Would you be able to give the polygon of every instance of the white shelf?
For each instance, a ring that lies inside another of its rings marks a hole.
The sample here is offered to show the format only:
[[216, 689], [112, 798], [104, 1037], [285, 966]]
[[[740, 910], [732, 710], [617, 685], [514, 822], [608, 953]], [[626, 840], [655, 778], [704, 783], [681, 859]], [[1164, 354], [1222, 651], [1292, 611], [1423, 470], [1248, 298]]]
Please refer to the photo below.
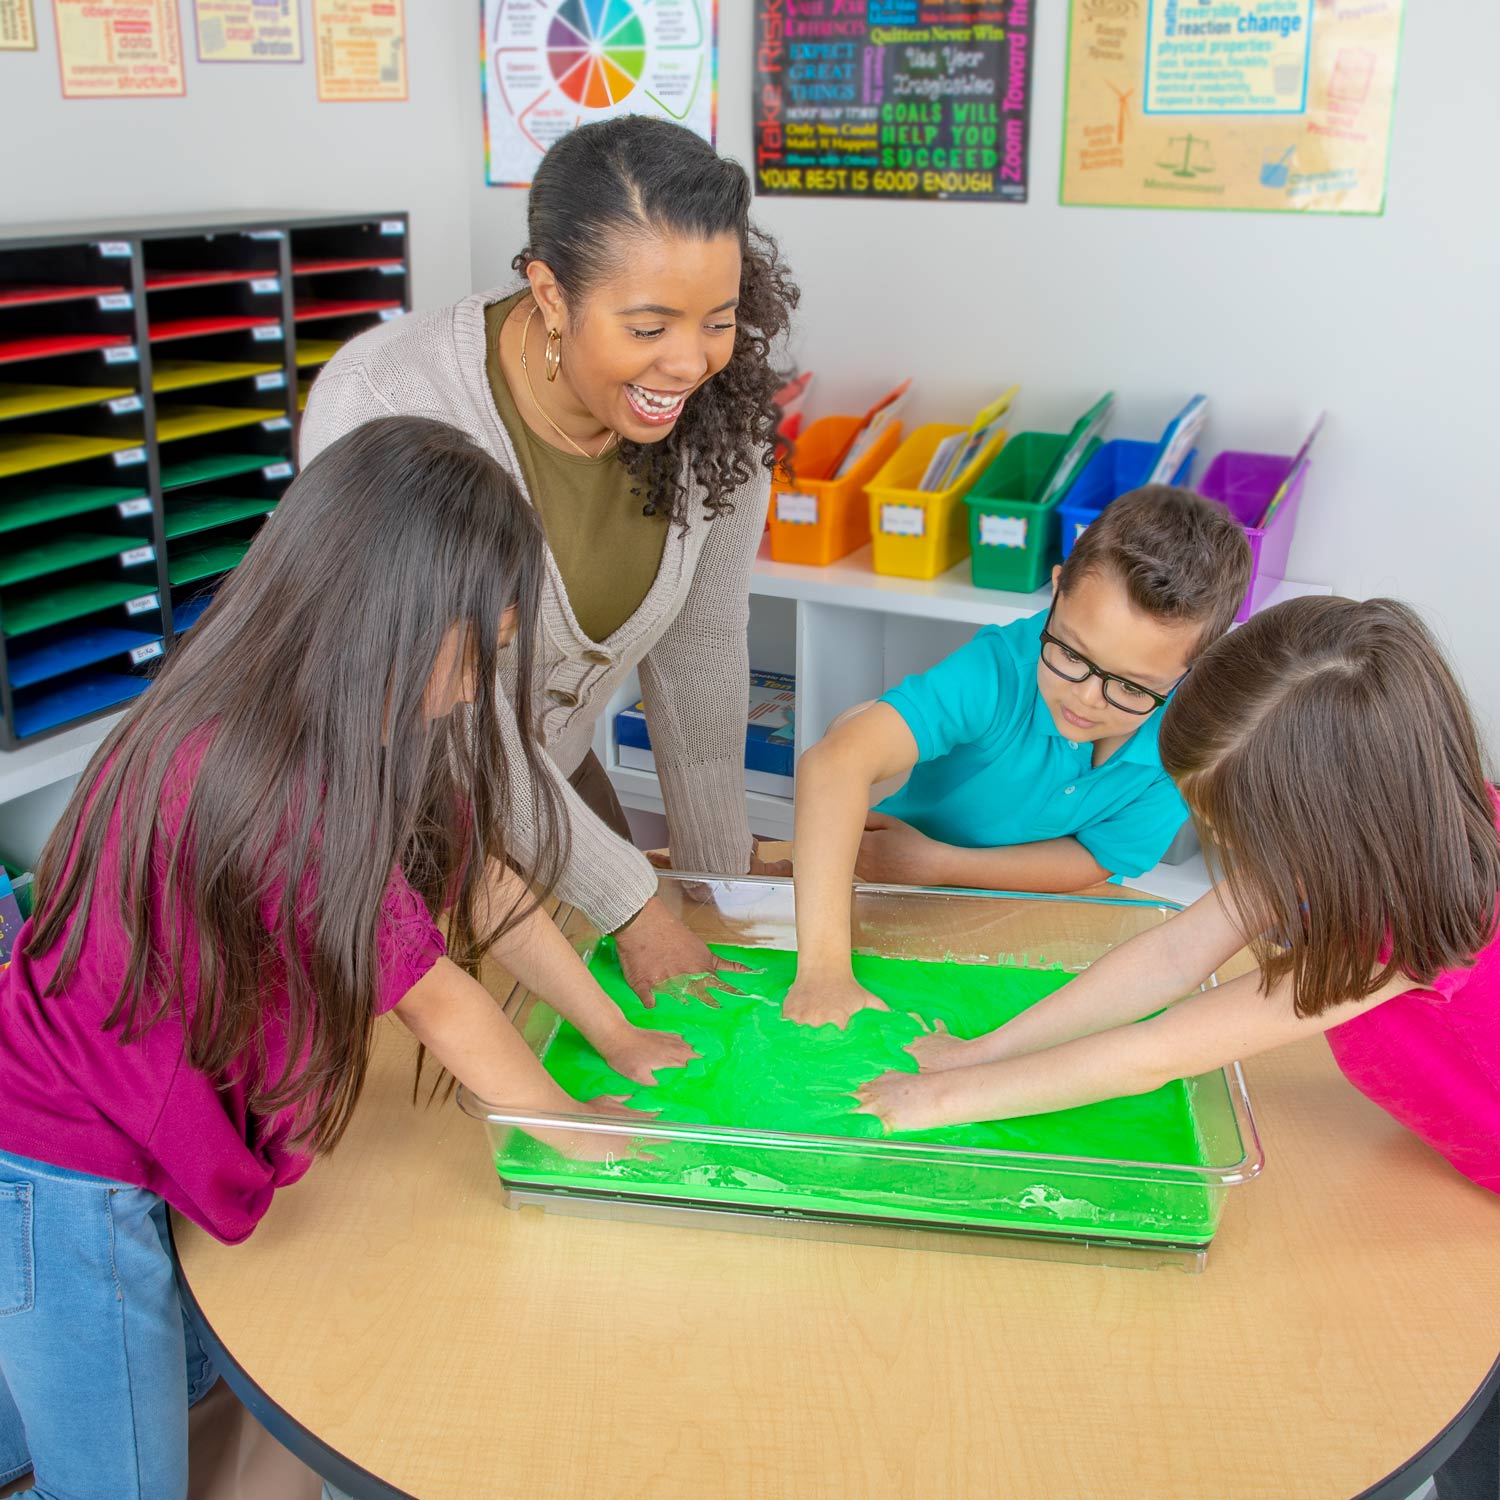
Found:
[[[664, 814], [665, 807], [658, 778], [654, 772], [612, 764], [608, 766], [608, 775], [623, 806], [639, 811]], [[747, 791], [745, 795], [751, 824], [754, 831], [790, 839], [793, 831], [793, 799], [755, 791]]]
[[751, 578], [751, 594], [931, 619], [983, 624], [1004, 624], [1047, 608], [1051, 598], [1050, 584], [1028, 595], [976, 587], [970, 580], [970, 563], [967, 557], [948, 572], [930, 581], [880, 575], [872, 571], [869, 545], [828, 566], [820, 567], [775, 562], [769, 555], [769, 539], [764, 539]]
[[116, 714], [78, 727], [64, 733], [12, 752], [0, 753], [0, 804], [8, 803], [82, 772], [97, 748], [124, 715]]

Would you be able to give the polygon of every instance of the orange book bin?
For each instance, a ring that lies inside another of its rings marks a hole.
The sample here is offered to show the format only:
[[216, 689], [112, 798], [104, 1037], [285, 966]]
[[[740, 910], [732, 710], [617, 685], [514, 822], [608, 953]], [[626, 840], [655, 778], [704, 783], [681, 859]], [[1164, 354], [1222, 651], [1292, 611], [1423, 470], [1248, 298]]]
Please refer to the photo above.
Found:
[[834, 466], [863, 418], [837, 415], [819, 419], [798, 439], [791, 463], [796, 473], [790, 477], [777, 470], [768, 516], [773, 560], [824, 567], [870, 542], [869, 512], [864, 489], [901, 443], [901, 423], [889, 421], [851, 470], [840, 478], [824, 478]]

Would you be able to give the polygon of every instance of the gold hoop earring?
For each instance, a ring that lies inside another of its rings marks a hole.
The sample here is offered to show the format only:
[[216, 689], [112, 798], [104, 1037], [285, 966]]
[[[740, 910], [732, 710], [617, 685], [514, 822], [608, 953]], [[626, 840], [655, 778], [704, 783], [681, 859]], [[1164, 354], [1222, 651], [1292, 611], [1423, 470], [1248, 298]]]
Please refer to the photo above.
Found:
[[554, 382], [561, 367], [561, 353], [562, 335], [556, 328], [548, 330], [544, 359], [544, 372], [547, 382]]

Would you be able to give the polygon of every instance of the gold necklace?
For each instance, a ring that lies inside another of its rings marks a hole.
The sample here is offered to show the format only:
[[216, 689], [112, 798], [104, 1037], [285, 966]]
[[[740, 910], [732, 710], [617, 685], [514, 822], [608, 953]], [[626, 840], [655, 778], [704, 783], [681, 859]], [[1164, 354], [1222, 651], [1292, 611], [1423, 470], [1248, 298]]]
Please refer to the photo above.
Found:
[[535, 391], [529, 373], [526, 347], [531, 323], [539, 307], [534, 303], [523, 326], [520, 360], [528, 393], [538, 412], [552, 429], [586, 459], [595, 460], [602, 458], [612, 444], [616, 441], [618, 434], [612, 430], [608, 431], [605, 441], [596, 454], [591, 454], [554, 421], [543, 407]]

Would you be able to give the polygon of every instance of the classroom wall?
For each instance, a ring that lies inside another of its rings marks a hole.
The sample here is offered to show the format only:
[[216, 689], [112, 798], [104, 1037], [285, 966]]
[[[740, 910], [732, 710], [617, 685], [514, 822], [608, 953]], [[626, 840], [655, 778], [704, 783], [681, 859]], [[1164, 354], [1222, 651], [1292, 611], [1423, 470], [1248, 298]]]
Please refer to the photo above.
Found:
[[37, 52], [0, 52], [0, 227], [36, 221], [265, 208], [363, 212], [409, 209], [412, 219], [413, 295], [416, 307], [439, 305], [467, 293], [470, 284], [469, 183], [483, 161], [463, 113], [462, 99], [476, 94], [475, 7], [466, 0], [409, 0], [407, 7], [409, 99], [406, 103], [319, 103], [311, 47], [311, 6], [302, 4], [305, 62], [290, 65], [198, 64], [189, 2], [181, 3], [187, 91], [185, 98], [112, 101], [62, 99], [51, 4], [36, 0]]
[[[1487, 151], [1500, 126], [1500, 92], [1467, 60], [1500, 54], [1500, 6], [1464, 5], [1460, 27], [1449, 5], [1407, 3], [1386, 215], [1363, 219], [1063, 208], [1058, 205], [1066, 4], [1051, 0], [1038, 11], [1030, 203], [1024, 207], [761, 199], [756, 216], [779, 238], [804, 290], [797, 350], [817, 374], [813, 412], [856, 408], [906, 374], [916, 377], [913, 420], [958, 419], [1011, 380], [1023, 381], [1022, 426], [1061, 431], [1100, 389], [1118, 391], [1115, 435], [1147, 437], [1196, 389], [1214, 401], [1209, 446], [1291, 452], [1319, 407], [1330, 411], [1291, 559], [1292, 577], [1330, 583], [1344, 595], [1397, 594], [1421, 606], [1452, 647], [1500, 765], [1500, 642], [1487, 549], [1500, 545], [1500, 486], [1494, 482], [1492, 353], [1500, 335], [1500, 304], [1482, 266], [1496, 264], [1500, 211]], [[751, 8], [745, 0], [720, 5], [720, 149], [749, 161]], [[524, 239], [524, 193], [484, 187], [478, 173], [471, 188], [475, 285], [508, 284], [508, 260]]]

